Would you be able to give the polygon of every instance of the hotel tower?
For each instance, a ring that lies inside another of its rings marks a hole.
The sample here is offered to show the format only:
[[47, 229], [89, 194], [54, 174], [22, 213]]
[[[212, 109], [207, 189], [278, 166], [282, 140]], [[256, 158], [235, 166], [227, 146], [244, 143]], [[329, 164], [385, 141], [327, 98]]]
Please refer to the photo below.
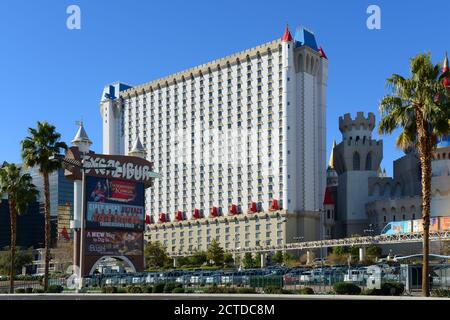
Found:
[[[225, 219], [230, 216], [242, 217], [280, 211], [284, 216], [283, 221], [294, 226], [281, 226], [282, 233], [272, 232], [270, 244], [284, 244], [300, 234], [305, 238], [317, 238], [317, 232], [308, 233], [306, 220], [316, 221], [323, 206], [324, 192], [326, 187], [326, 96], [328, 69], [328, 60], [322, 48], [318, 47], [314, 34], [305, 28], [298, 28], [293, 38], [287, 26], [282, 38], [137, 86], [116, 83], [106, 86], [101, 97], [100, 108], [103, 121], [103, 153], [110, 154], [144, 153], [161, 177], [146, 193], [146, 208], [149, 220], [156, 227], [169, 223], [198, 220]], [[195, 249], [205, 247], [196, 241]], [[236, 241], [241, 235], [236, 234], [232, 239]]]

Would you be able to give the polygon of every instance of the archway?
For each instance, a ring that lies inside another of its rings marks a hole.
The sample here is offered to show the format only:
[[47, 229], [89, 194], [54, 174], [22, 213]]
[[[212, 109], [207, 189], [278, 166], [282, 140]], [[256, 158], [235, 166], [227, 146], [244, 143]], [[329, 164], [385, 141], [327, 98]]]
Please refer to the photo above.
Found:
[[112, 259], [118, 261], [119, 261], [127, 265], [132, 273], [136, 273], [136, 269], [133, 263], [125, 256], [102, 256], [96, 261], [90, 270], [89, 275], [93, 275], [94, 273], [102, 263], [106, 262], [108, 259]]

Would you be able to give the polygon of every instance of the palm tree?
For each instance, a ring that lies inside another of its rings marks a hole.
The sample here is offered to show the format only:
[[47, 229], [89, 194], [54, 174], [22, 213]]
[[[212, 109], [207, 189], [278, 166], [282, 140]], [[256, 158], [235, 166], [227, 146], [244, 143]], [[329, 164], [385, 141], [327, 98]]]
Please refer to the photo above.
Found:
[[49, 268], [50, 256], [50, 237], [51, 233], [50, 216], [50, 202], [49, 179], [49, 175], [62, 167], [62, 162], [58, 159], [61, 157], [60, 150], [67, 150], [67, 146], [64, 142], [60, 142], [61, 135], [55, 130], [55, 126], [51, 125], [46, 122], [37, 122], [37, 128], [29, 128], [29, 136], [22, 141], [22, 158], [26, 166], [31, 167], [37, 167], [44, 180], [44, 193], [45, 231], [45, 260], [44, 283], [44, 291], [48, 289]]
[[10, 245], [10, 293], [14, 293], [14, 280], [16, 267], [15, 262], [16, 244], [17, 228], [16, 224], [17, 220], [17, 214], [24, 213], [29, 203], [36, 201], [38, 192], [35, 186], [32, 182], [32, 177], [28, 174], [21, 175], [21, 169], [14, 164], [8, 164], [1, 168], [0, 169], [0, 194], [4, 193], [8, 193], [8, 199], [10, 215], [11, 238]]
[[402, 131], [399, 135], [396, 142], [399, 147], [405, 150], [412, 147], [416, 149], [420, 160], [421, 170], [422, 199], [423, 235], [423, 258], [422, 291], [423, 296], [429, 296], [429, 268], [428, 264], [429, 244], [430, 208], [431, 162], [434, 149], [436, 148], [437, 140], [450, 132], [448, 92], [445, 87], [442, 80], [447, 76], [448, 72], [441, 73], [441, 65], [433, 65], [430, 54], [420, 54], [410, 60], [410, 67], [411, 77], [408, 79], [396, 74], [387, 79], [387, 86], [392, 90], [391, 94], [384, 97], [380, 103], [379, 107], [382, 118], [379, 124], [378, 130], [380, 134], [390, 134], [399, 127]]

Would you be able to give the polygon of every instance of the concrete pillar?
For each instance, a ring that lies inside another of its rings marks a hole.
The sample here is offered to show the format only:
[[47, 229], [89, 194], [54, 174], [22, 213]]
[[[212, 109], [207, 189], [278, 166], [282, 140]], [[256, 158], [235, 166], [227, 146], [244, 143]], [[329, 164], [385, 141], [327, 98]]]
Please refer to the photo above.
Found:
[[364, 247], [360, 247], [359, 250], [359, 261], [361, 262], [365, 260], [366, 254], [366, 248]]
[[264, 268], [265, 266], [265, 253], [261, 253], [260, 256], [260, 264], [261, 268]]
[[306, 255], [306, 264], [308, 265], [312, 263], [311, 256], [311, 251], [309, 250], [307, 250]]
[[177, 257], [174, 257], [173, 260], [173, 267], [176, 268], [177, 266]]

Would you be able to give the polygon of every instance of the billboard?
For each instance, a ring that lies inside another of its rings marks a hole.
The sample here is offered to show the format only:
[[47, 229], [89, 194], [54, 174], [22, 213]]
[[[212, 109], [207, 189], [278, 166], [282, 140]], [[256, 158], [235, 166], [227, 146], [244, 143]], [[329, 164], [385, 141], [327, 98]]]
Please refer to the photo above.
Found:
[[411, 225], [409, 221], [399, 221], [397, 222], [391, 222], [392, 230], [389, 234], [398, 234], [409, 233], [410, 231]]
[[443, 231], [450, 230], [450, 217], [446, 216], [442, 217], [440, 217], [440, 230]]
[[129, 229], [143, 231], [145, 219], [144, 204], [144, 185], [140, 183], [115, 179], [86, 176], [86, 227], [95, 229], [100, 228]]
[[413, 223], [413, 231], [414, 233], [423, 232], [423, 224], [422, 219], [417, 219], [412, 221]]
[[439, 229], [438, 223], [439, 221], [438, 217], [431, 217], [430, 220], [430, 224], [429, 231], [432, 232], [438, 231]]
[[113, 232], [96, 230], [94, 231], [86, 231], [85, 244], [85, 254], [88, 256], [101, 256], [105, 255], [118, 256], [141, 256], [143, 251], [143, 232], [119, 231], [111, 231]]

